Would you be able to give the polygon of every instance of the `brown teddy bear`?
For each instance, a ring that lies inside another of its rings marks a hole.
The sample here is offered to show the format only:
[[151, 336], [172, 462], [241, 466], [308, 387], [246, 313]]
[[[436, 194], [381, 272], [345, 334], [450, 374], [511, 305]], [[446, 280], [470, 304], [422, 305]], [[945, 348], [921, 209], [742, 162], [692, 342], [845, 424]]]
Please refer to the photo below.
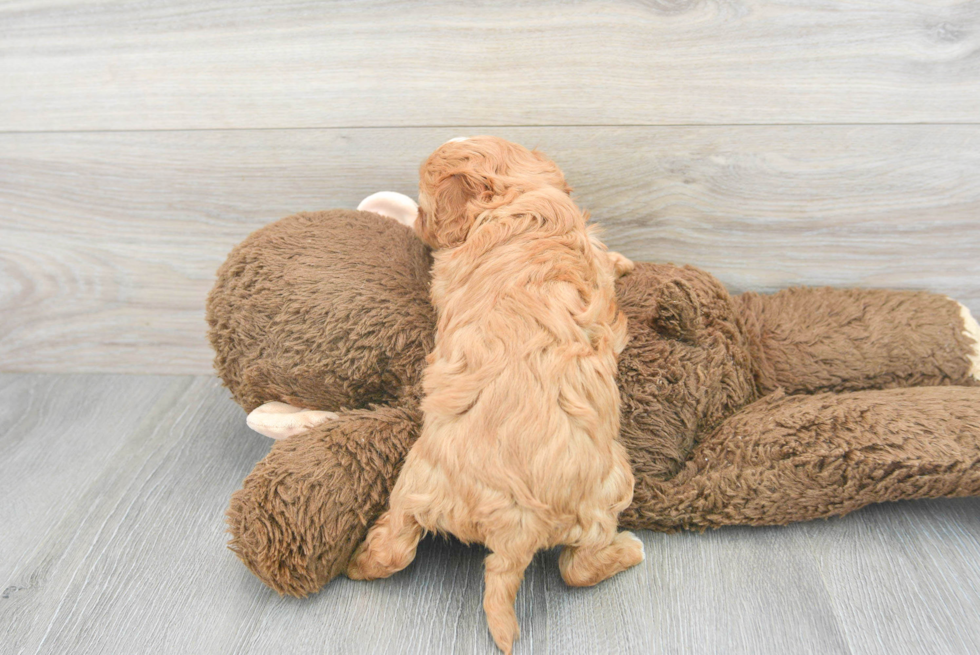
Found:
[[[630, 341], [618, 364], [622, 409], [621, 438], [629, 453], [636, 480], [633, 504], [620, 516], [623, 528], [670, 531], [736, 524], [768, 525], [840, 515], [873, 502], [906, 498], [980, 495], [980, 330], [963, 306], [943, 296], [922, 292], [793, 288], [771, 295], [748, 293], [732, 297], [712, 275], [693, 267], [642, 263], [618, 282], [618, 299], [629, 320]], [[207, 313], [217, 372], [257, 429], [280, 438], [232, 497], [228, 514], [233, 550], [262, 581], [281, 593], [303, 596], [316, 591], [342, 571], [373, 520], [383, 511], [400, 465], [420, 430], [420, 375], [434, 338], [434, 315], [428, 299], [430, 253], [411, 231], [411, 201], [388, 193], [365, 205], [402, 221], [367, 211], [336, 210], [294, 215], [256, 231], [231, 252], [208, 299]]]

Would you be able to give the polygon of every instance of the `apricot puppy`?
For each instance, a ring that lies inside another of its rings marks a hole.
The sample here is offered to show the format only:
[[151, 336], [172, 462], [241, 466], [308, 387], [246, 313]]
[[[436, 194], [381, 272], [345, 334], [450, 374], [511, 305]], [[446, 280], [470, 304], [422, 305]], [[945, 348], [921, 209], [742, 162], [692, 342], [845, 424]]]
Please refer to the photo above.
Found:
[[431, 296], [438, 315], [436, 342], [424, 374], [423, 428], [392, 491], [389, 510], [376, 522], [349, 565], [348, 576], [355, 579], [386, 577], [410, 564], [423, 531], [451, 533], [464, 542], [482, 542], [493, 552], [485, 559], [485, 610], [491, 635], [504, 653], [510, 653], [519, 630], [513, 604], [525, 570], [536, 551], [563, 544], [558, 566], [569, 585], [593, 585], [643, 560], [642, 543], [628, 532], [617, 533], [617, 515], [631, 503], [634, 481], [624, 448], [618, 441], [620, 401], [616, 380], [617, 358], [627, 341], [626, 320], [615, 304], [614, 278], [632, 269], [630, 260], [606, 250], [586, 225], [586, 217], [568, 195], [570, 190], [557, 166], [539, 153], [491, 136], [444, 143], [421, 167], [417, 233], [434, 251]]

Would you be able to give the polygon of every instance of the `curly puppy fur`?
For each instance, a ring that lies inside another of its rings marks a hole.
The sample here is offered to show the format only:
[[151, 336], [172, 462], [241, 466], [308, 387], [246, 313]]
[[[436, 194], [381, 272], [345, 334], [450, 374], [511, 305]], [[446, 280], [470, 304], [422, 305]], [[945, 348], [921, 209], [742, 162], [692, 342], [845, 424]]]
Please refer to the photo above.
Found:
[[617, 516], [630, 504], [634, 480], [624, 447], [618, 442], [620, 401], [616, 380], [617, 358], [627, 342], [626, 317], [616, 308], [615, 281], [616, 263], [586, 225], [586, 218], [572, 200], [557, 165], [538, 154], [497, 138], [483, 137], [443, 145], [422, 165], [418, 233], [435, 250], [431, 296], [437, 311], [437, 338], [424, 375], [423, 428], [392, 491], [389, 510], [375, 524], [347, 571], [355, 579], [383, 578], [409, 565], [423, 531], [450, 532], [465, 542], [483, 542], [492, 552], [485, 561], [485, 611], [493, 639], [508, 654], [519, 632], [513, 604], [525, 571], [536, 551], [564, 544], [558, 563], [568, 585], [593, 585], [643, 560], [642, 545], [630, 533], [617, 533]]

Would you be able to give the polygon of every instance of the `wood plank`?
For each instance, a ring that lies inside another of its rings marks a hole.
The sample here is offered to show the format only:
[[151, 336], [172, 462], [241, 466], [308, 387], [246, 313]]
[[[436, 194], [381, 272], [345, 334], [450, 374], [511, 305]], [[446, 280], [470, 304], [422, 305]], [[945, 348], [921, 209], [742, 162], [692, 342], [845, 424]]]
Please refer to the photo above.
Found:
[[[565, 586], [557, 567], [558, 550], [540, 553], [527, 571], [516, 604], [522, 634], [515, 652], [553, 654], [607, 652], [642, 655], [652, 652], [758, 654], [795, 652], [850, 653], [803, 533], [790, 530], [728, 529], [704, 534], [667, 535], [641, 532], [648, 558], [642, 565], [591, 588], [575, 589]], [[333, 617], [315, 628], [328, 652], [413, 653], [438, 652], [498, 654], [487, 631], [482, 606], [483, 549], [432, 538], [421, 543], [416, 560], [409, 568], [387, 580], [361, 584], [338, 578], [316, 596], [302, 601], [284, 600], [284, 607], [263, 613], [242, 652], [268, 652], [280, 647], [284, 635], [309, 633], [318, 616]]]
[[811, 542], [818, 566], [853, 653], [883, 652], [943, 653], [967, 655], [980, 652], [980, 557], [980, 498], [934, 500], [871, 506], [849, 518], [803, 525]]
[[880, 2], [869, 0], [742, 0], [722, 3], [665, 0], [643, 1], [461, 3], [448, 1], [278, 2], [245, 5], [231, 0], [183, 0], [165, 3], [80, 3], [64, 0], [25, 0], [0, 7], [3, 43], [0, 49], [0, 131], [487, 125], [586, 125], [977, 122], [980, 103], [980, 68], [976, 60], [980, 38], [980, 1]]
[[[0, 371], [208, 373], [212, 355], [204, 337], [203, 305], [216, 269], [234, 244], [262, 225], [295, 211], [354, 206], [365, 196], [382, 188], [415, 194], [418, 162], [437, 145], [460, 132], [455, 129], [288, 130], [0, 135]], [[951, 295], [980, 311], [980, 127], [924, 126], [856, 126], [561, 128], [477, 129], [468, 133], [491, 132], [545, 150], [563, 166], [581, 202], [606, 229], [606, 243], [635, 259], [697, 264], [714, 273], [734, 290], [772, 290], [796, 284], [930, 289]]]
[[[5, 648], [12, 652], [64, 653], [69, 652], [214, 652], [225, 648], [240, 630], [250, 628], [249, 613], [255, 597], [226, 592], [250, 576], [224, 546], [227, 539], [222, 515], [228, 498], [252, 465], [268, 448], [268, 441], [244, 428], [242, 411], [232, 403], [213, 377], [196, 378], [150, 378], [151, 383], [166, 384], [166, 390], [148, 410], [141, 411], [139, 424], [124, 430], [121, 447], [103, 456], [97, 475], [89, 484], [62, 494], [62, 519], [52, 528], [29, 535], [38, 541], [17, 564], [4, 587], [13, 590], [0, 604], [0, 624], [5, 625]], [[68, 453], [59, 426], [73, 417], [62, 409], [49, 430], [37, 435], [33, 448]], [[104, 376], [77, 376], [68, 379], [82, 395], [84, 388], [105, 390]], [[103, 393], [90, 410], [95, 415], [117, 412], [116, 397]], [[102, 435], [91, 430], [78, 435], [81, 445], [92, 447]], [[41, 479], [60, 480], [64, 471], [38, 469]], [[9, 490], [16, 501], [28, 500], [29, 489], [18, 487]], [[144, 377], [122, 381], [137, 386]]]
[[90, 486], [103, 470], [111, 457], [146, 418], [158, 400], [175, 386], [186, 385], [182, 378], [102, 376], [94, 379], [72, 376], [8, 375], [0, 376], [0, 487], [0, 526], [0, 581], [7, 596], [24, 590], [19, 587], [7, 588], [6, 581], [18, 562], [26, 558], [43, 538], [70, 514], [71, 499]]
[[702, 533], [661, 534], [646, 531], [638, 533], [645, 543], [646, 562], [591, 589], [567, 589], [557, 570], [557, 561], [551, 562], [547, 586], [549, 623], [555, 626], [549, 643], [554, 653], [577, 652], [580, 643], [616, 644], [615, 652], [646, 653], [726, 653], [735, 654], [816, 652], [831, 654], [850, 653], [839, 620], [799, 525], [788, 528], [730, 528]]

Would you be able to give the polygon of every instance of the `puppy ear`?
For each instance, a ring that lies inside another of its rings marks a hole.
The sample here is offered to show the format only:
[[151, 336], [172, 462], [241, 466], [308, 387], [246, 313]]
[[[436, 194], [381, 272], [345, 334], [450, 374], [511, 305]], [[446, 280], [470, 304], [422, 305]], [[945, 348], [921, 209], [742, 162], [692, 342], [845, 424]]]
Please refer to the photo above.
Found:
[[439, 209], [440, 217], [435, 236], [446, 248], [461, 244], [466, 238], [478, 214], [485, 209], [484, 204], [489, 201], [493, 194], [490, 181], [484, 177], [472, 171], [461, 171], [457, 170], [443, 175], [437, 182], [434, 189], [435, 203]]

